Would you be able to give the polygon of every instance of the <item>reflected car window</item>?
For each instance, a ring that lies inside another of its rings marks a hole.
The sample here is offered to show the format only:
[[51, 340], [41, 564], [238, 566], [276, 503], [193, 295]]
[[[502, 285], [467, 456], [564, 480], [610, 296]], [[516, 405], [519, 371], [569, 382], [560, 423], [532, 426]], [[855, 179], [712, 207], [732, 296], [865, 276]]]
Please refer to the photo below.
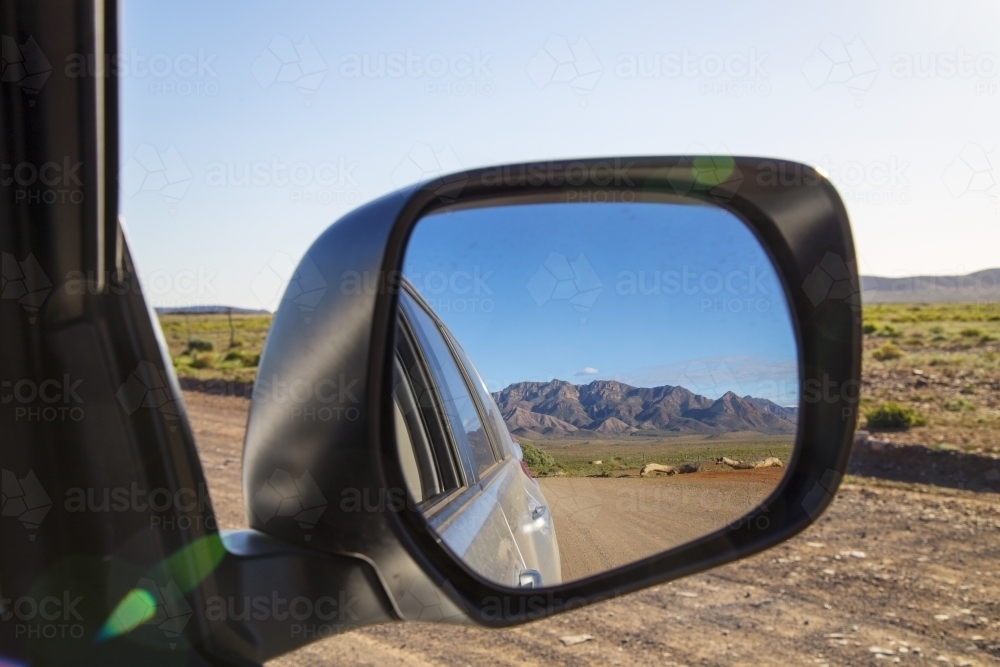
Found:
[[433, 375], [447, 415], [451, 431], [464, 463], [468, 466], [471, 478], [478, 479], [496, 463], [497, 459], [485, 431], [477, 408], [465, 380], [435, 322], [411, 296], [404, 292], [401, 296], [401, 303], [416, 334], [428, 365]]
[[496, 445], [500, 452], [502, 458], [507, 458], [507, 453], [510, 448], [509, 442], [510, 438], [508, 429], [497, 405], [478, 371], [462, 347], [449, 332], [448, 337], [471, 381], [487, 414], [487, 419], [493, 424], [493, 431], [496, 436]]

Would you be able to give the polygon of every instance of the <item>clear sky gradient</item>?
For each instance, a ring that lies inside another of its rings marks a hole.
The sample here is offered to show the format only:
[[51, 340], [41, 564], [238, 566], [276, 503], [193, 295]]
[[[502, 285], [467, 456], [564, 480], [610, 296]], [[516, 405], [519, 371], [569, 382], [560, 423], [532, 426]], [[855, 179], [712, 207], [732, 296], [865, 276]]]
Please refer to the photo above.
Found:
[[1000, 4], [994, 2], [680, 3], [469, 3], [179, 2], [123, 2], [122, 141], [122, 211], [149, 298], [156, 306], [214, 303], [271, 308], [279, 297], [275, 285], [323, 229], [355, 206], [437, 172], [512, 162], [593, 156], [711, 152], [787, 158], [823, 166], [845, 198], [854, 226], [863, 273], [888, 276], [964, 273], [1000, 264], [1000, 215], [997, 202], [1000, 159]]
[[707, 206], [664, 204], [538, 204], [455, 211], [423, 218], [413, 232], [404, 262], [404, 272], [463, 345], [493, 392], [517, 381], [562, 379], [581, 384], [596, 379], [613, 379], [639, 386], [680, 385], [713, 398], [731, 390], [787, 403], [796, 401], [797, 353], [786, 299], [768, 258], [744, 224], [726, 211]]

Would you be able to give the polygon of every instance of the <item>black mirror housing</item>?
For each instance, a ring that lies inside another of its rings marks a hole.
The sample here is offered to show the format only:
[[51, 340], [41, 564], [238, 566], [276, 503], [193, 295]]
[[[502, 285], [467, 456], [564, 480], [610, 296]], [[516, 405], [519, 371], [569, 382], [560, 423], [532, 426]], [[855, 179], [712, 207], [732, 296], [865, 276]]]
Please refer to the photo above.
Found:
[[[859, 285], [853, 244], [845, 207], [829, 181], [814, 168], [792, 162], [759, 158], [682, 156], [599, 159], [505, 166], [457, 174], [391, 194], [354, 211], [327, 229], [306, 253], [275, 316], [261, 360], [245, 441], [243, 488], [249, 524], [254, 529], [307, 549], [364, 559], [376, 572], [399, 619], [464, 622], [490, 626], [510, 625], [685, 576], [754, 554], [787, 539], [817, 519], [832, 500], [847, 465], [857, 415], [862, 333]], [[391, 399], [393, 333], [403, 257], [409, 234], [421, 216], [446, 207], [486, 206], [515, 202], [673, 201], [680, 197], [710, 202], [738, 216], [758, 238], [781, 277], [799, 345], [800, 393], [798, 444], [785, 479], [763, 505], [737, 523], [693, 542], [596, 576], [537, 592], [499, 587], [483, 580], [448, 556], [409, 499], [395, 448]]]

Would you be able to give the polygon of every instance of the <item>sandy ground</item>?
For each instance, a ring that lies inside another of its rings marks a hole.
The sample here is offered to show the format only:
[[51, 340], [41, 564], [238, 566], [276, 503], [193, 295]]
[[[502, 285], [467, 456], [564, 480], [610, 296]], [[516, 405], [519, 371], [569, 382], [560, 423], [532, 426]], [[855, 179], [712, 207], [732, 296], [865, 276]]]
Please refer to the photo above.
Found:
[[[765, 553], [699, 575], [541, 621], [503, 631], [418, 624], [394, 624], [366, 628], [318, 642], [270, 663], [283, 666], [343, 665], [412, 666], [443, 665], [838, 665], [913, 664], [1000, 665], [1000, 498], [995, 494], [871, 480], [843, 486], [829, 512], [805, 533]], [[204, 463], [216, 512], [223, 527], [244, 526], [240, 488], [240, 455], [247, 400], [185, 392], [185, 400]], [[602, 558], [629, 557], [628, 553], [595, 556], [571, 546], [575, 540], [604, 539], [594, 526], [611, 525], [600, 517], [607, 508], [607, 491], [596, 485], [578, 497], [602, 498], [594, 523], [574, 520], [572, 506], [556, 509], [560, 480], [544, 480], [554, 515], [582, 525], [560, 533], [566, 565], [586, 569]], [[683, 498], [686, 487], [656, 480], [659, 498]], [[675, 522], [677, 540], [684, 529], [700, 532], [711, 515], [686, 526]], [[629, 498], [628, 488], [609, 486], [614, 504]], [[587, 634], [591, 640], [567, 647], [559, 638]], [[624, 485], [652, 480], [586, 480]]]
[[783, 470], [773, 468], [724, 473], [702, 472], [697, 474], [644, 478], [542, 478], [540, 483], [551, 510], [560, 546], [562, 573], [564, 581], [576, 579], [646, 557], [711, 533], [738, 519], [758, 505], [770, 494], [780, 481]]

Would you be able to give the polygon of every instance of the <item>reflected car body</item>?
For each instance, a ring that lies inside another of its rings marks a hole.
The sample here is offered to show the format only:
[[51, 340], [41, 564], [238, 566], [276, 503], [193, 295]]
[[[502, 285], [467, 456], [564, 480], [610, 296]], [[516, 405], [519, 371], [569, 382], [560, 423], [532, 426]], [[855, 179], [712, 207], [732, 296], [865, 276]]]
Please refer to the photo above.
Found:
[[496, 403], [468, 355], [411, 284], [402, 283], [396, 338], [396, 365], [393, 397], [398, 450], [408, 491], [442, 542], [464, 563], [477, 574], [494, 583], [517, 587], [551, 586], [562, 582], [558, 545], [548, 505], [537, 481], [531, 478], [522, 464], [520, 448], [511, 438]]

